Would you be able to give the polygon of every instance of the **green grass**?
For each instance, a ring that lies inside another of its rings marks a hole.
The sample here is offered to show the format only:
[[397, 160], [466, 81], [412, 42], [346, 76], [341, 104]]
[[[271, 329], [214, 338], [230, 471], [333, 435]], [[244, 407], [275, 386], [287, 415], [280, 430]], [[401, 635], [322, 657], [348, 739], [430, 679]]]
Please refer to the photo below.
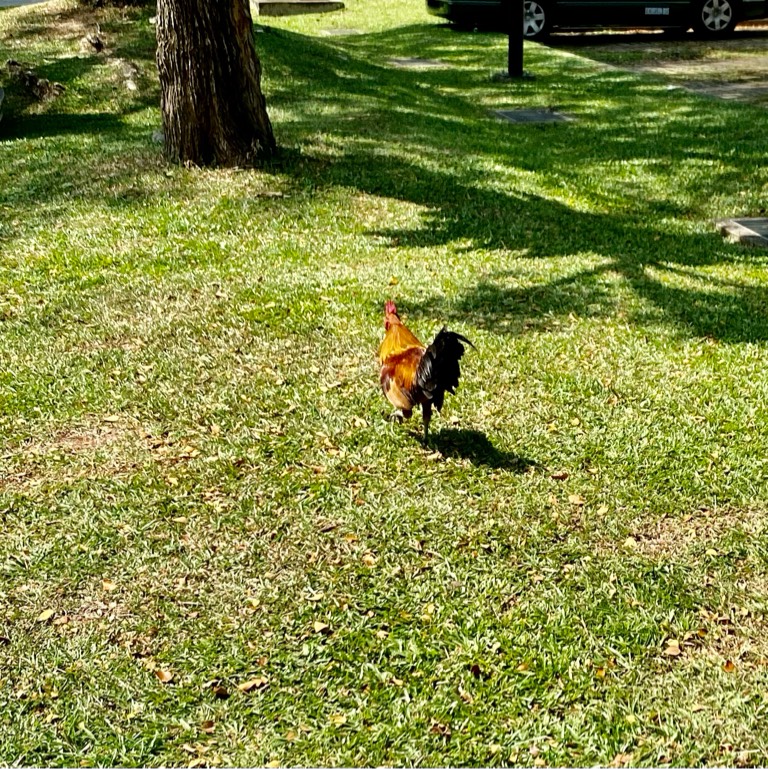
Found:
[[[37, 105], [8, 82], [0, 133], [0, 576], [0, 762], [30, 765], [623, 765], [766, 764], [768, 532], [768, 260], [764, 252], [724, 243], [713, 229], [714, 217], [759, 214], [768, 196], [765, 110], [668, 89], [661, 79], [597, 66], [585, 52], [527, 45], [525, 61], [536, 80], [504, 85], [489, 77], [505, 65], [506, 39], [494, 34], [457, 34], [426, 16], [420, 2], [351, 0], [341, 14], [273, 21], [257, 36], [268, 103], [282, 155], [262, 171], [206, 171], [166, 166], [152, 135], [160, 126], [149, 14], [116, 10], [85, 16], [66, 0], [0, 13], [0, 59], [21, 58], [68, 89], [61, 98]], [[444, 323], [473, 339], [459, 392], [434, 422], [434, 444], [424, 448], [413, 426], [388, 424], [374, 359], [382, 328], [382, 302], [392, 295], [413, 331], [427, 339]], [[512, 126], [489, 116], [490, 109], [551, 106], [575, 118], [567, 124]], [[440, 59], [446, 68], [404, 72], [388, 64], [395, 55]], [[79, 39], [99, 21], [107, 54], [80, 53]], [[117, 59], [135, 64], [138, 90], [127, 90]], [[333, 26], [362, 32], [340, 38], [321, 34]]]

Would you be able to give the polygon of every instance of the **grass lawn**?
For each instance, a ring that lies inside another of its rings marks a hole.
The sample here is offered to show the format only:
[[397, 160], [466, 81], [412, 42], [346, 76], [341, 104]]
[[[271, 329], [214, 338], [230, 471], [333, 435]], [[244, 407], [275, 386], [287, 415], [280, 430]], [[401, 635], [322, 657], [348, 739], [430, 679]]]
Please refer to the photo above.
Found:
[[[768, 253], [724, 243], [711, 225], [716, 216], [757, 215], [766, 208], [768, 111], [667, 88], [664, 79], [601, 66], [585, 51], [526, 45], [526, 66], [537, 79], [509, 85], [490, 80], [507, 61], [504, 36], [453, 32], [426, 15], [420, 0], [350, 0], [343, 14], [270, 20], [257, 37], [268, 104], [282, 154], [263, 171], [204, 171], [166, 166], [152, 134], [161, 127], [149, 11], [79, 11], [71, 0], [0, 12], [0, 61], [16, 57], [67, 88], [63, 96], [33, 103], [7, 77], [0, 150], [0, 763], [52, 765], [752, 765], [768, 763]], [[446, 325], [472, 338], [461, 389], [433, 423], [434, 443], [422, 447], [419, 424], [390, 425], [374, 362], [388, 296], [422, 339]], [[559, 125], [509, 125], [489, 116], [490, 109], [551, 106], [575, 118]], [[439, 60], [443, 66], [401, 71], [389, 60], [415, 56]], [[98, 21], [107, 47], [98, 55], [79, 46]]]

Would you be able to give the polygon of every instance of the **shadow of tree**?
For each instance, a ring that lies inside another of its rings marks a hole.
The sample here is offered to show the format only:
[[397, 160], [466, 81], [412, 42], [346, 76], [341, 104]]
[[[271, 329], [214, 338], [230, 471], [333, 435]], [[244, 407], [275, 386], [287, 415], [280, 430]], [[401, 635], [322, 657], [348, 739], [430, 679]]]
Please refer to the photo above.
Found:
[[[464, 320], [507, 334], [546, 328], [554, 316], [601, 317], [623, 310], [634, 322], [661, 321], [686, 334], [734, 342], [768, 340], [768, 288], [737, 269], [731, 282], [715, 281], [709, 268], [767, 259], [680, 223], [712, 218], [709, 201], [741, 190], [763, 165], [766, 118], [756, 110], [745, 121], [743, 108], [665, 91], [664, 84], [614, 70], [598, 70], [577, 57], [553, 57], [550, 50], [536, 45], [528, 52], [537, 68], [537, 81], [511, 87], [489, 83], [489, 47], [498, 46], [498, 35], [459, 35], [430, 22], [332, 41], [270, 28], [258, 36], [269, 108], [282, 117], [275, 123], [278, 136], [287, 147], [273, 171], [292, 178], [296, 186], [312, 195], [340, 187], [420, 206], [418, 218], [369, 233], [396, 249], [449, 248], [470, 260], [476, 250], [515, 252], [460, 293], [449, 297], [438, 291], [405, 308], [412, 313]], [[45, 185], [52, 208], [58, 195], [102, 196], [102, 186], [87, 173], [88, 157], [78, 166], [67, 161], [65, 141], [38, 163], [19, 163], [0, 200], [32, 200]], [[132, 106], [117, 114], [24, 115], [22, 123], [4, 122], [5, 139], [91, 133], [107, 136], [92, 161], [99, 166], [129, 149], [130, 129], [120, 121]], [[569, 124], [513, 126], [490, 117], [489, 108], [535, 97], [578, 118]], [[589, 265], [550, 277], [523, 281], [513, 266], [517, 257], [551, 260], [585, 254]], [[119, 44], [150, 62], [155, 47], [148, 26]], [[399, 70], [387, 63], [392, 56], [414, 56], [445, 61], [446, 68]], [[51, 65], [47, 77], [74, 77], [94, 65], [94, 56]], [[652, 178], [667, 177], [674, 194], [664, 194], [657, 183], [646, 185], [636, 167]], [[146, 134], [141, 150], [134, 144], [135, 155], [148, 156]], [[622, 294], [628, 290], [638, 301], [627, 307]], [[135, 104], [137, 110], [154, 98], [155, 91]], [[602, 97], [597, 105], [589, 95], [598, 89]], [[55, 171], [61, 183], [46, 183]], [[455, 158], [455, 146], [462, 146], [463, 157]], [[152, 195], [143, 189], [131, 195]]]
[[539, 465], [535, 461], [518, 455], [514, 453], [497, 449], [483, 432], [463, 429], [445, 428], [434, 434], [431, 439], [431, 443], [443, 456], [468, 460], [474, 464], [515, 473], [523, 473]]
[[[555, 92], [558, 81], [570, 76], [573, 91], [598, 85], [604, 95], [600, 106], [571, 98], [569, 112], [580, 119], [570, 124], [511, 126], [491, 118], [485, 108], [499, 96], [488, 83], [487, 70], [478, 71], [491, 35], [461, 37], [435, 27], [414, 25], [393, 31], [350, 38], [345, 47], [359, 56], [343, 63], [317, 50], [299, 68], [309, 70], [345, 73], [341, 92], [324, 94], [325, 115], [293, 123], [293, 129], [321, 133], [332, 152], [306, 150], [284, 156], [282, 170], [316, 189], [350, 186], [371, 195], [408, 201], [424, 209], [416, 222], [371, 232], [399, 249], [450, 247], [470, 258], [475, 249], [513, 251], [520, 257], [548, 259], [586, 254], [591, 266], [532, 285], [506, 269], [487, 274], [456, 297], [438, 293], [406, 308], [412, 313], [459, 319], [507, 333], [546, 327], [553, 316], [605, 316], [616, 311], [627, 288], [636, 299], [627, 310], [629, 322], [664, 322], [684, 334], [735, 342], [768, 340], [768, 288], [746, 277], [720, 283], [707, 274], [719, 266], [766, 262], [765, 254], [725, 243], [713, 230], [707, 234], [668, 223], [715, 216], [708, 209], [710, 200], [743, 186], [747, 165], [761, 162], [760, 117], [747, 127], [741, 110], [666, 91], [662, 83], [648, 82], [624, 72], [584, 70], [584, 63], [556, 60], [560, 71], [548, 61], [536, 87], [542, 92]], [[460, 62], [460, 69], [394, 70], [381, 62], [394, 52]], [[649, 185], [650, 195], [630, 175], [625, 182], [607, 180], [621, 164], [636, 164], [655, 177], [669, 175], [671, 192], [665, 195], [656, 184]], [[545, 196], [525, 182], [529, 172], [559, 192]], [[293, 99], [297, 94], [286, 89], [273, 97], [279, 105]], [[568, 206], [569, 189], [592, 205]], [[269, 42], [294, 43], [288, 34], [280, 30]], [[463, 147], [468, 161], [451, 157], [451, 146]], [[392, 93], [402, 93], [407, 110], [393, 106]], [[701, 173], [681, 172], [693, 162], [701, 164]]]
[[[599, 265], [533, 285], [521, 285], [514, 270], [491, 272], [460, 295], [448, 298], [442, 292], [417, 304], [403, 306], [407, 313], [467, 322], [502, 333], [519, 333], [531, 329], [546, 330], [553, 316], [605, 317], [617, 310], [621, 286], [628, 287], [655, 312], [651, 319], [646, 311], [628, 315], [627, 320], [666, 322], [686, 334], [729, 342], [768, 341], [768, 286], [735, 280], [719, 282], [700, 270], [723, 264], [739, 264], [747, 254], [753, 264], [768, 261], [768, 255], [723, 243], [717, 234], [668, 233], [654, 225], [655, 205], [653, 199], [638, 203], [639, 212], [596, 214], [578, 211], [553, 200], [534, 195], [490, 190], [457, 180], [448, 173], [431, 172], [401, 159], [351, 151], [336, 162], [322, 161], [316, 166], [305, 157], [301, 162], [302, 174], [319, 185], [348, 184], [356, 168], [355, 186], [366, 193], [409, 200], [427, 208], [416, 229], [394, 228], [373, 233], [388, 239], [394, 247], [429, 248], [465, 241], [468, 258], [473, 249], [515, 249], [528, 257], [547, 258], [568, 256], [585, 250], [600, 261]], [[291, 173], [291, 160], [282, 169]]]
[[498, 333], [517, 334], [527, 331], [549, 331], [555, 318], [575, 315], [579, 317], [605, 317], [617, 311], [616, 290], [612, 290], [607, 275], [616, 275], [653, 309], [636, 312], [627, 316], [627, 320], [643, 324], [649, 321], [671, 323], [680, 333], [730, 343], [768, 341], [768, 287], [735, 282], [727, 283], [694, 276], [687, 282], [696, 282], [699, 287], [667, 285], [662, 279], [676, 271], [668, 265], [660, 262], [638, 265], [626, 259], [618, 258], [596, 268], [579, 272], [532, 287], [509, 286], [513, 273], [497, 273], [489, 276], [451, 300], [439, 294], [411, 307], [403, 305], [409, 314], [471, 323]]
[[[150, 197], [152, 184], [136, 185], [137, 169], [160, 166], [160, 148], [150, 141], [151, 131], [143, 123], [140, 113], [159, 105], [159, 88], [153, 76], [155, 42], [153, 29], [147, 22], [150, 9], [136, 10], [30, 7], [21, 23], [12, 26], [0, 36], [0, 63], [11, 57], [30, 67], [38, 77], [62, 83], [66, 90], [58, 97], [39, 101], [3, 68], [0, 74], [6, 89], [5, 115], [0, 126], [0, 144], [5, 156], [0, 187], [0, 226], [4, 241], [49, 226], [66, 211], [72, 199], [105, 201], [104, 190], [105, 177], [113, 180], [115, 194], [105, 197], [108, 204], [123, 205], [122, 188], [128, 189], [133, 197]], [[108, 47], [103, 54], [80, 50], [80, 39], [99, 25]], [[8, 226], [13, 206], [34, 205], [34, 214]], [[127, 88], [127, 69], [138, 89]], [[19, 49], [18, 41], [27, 39], [35, 43]], [[20, 142], [33, 141], [27, 149]]]
[[106, 113], [82, 113], [78, 114], [59, 113], [43, 115], [23, 115], [11, 114], [5, 121], [4, 130], [2, 138], [6, 140], [21, 139], [32, 139], [70, 134], [104, 134], [118, 131], [124, 127], [123, 121], [119, 116]]
[[[25, 39], [34, 40], [36, 45], [21, 50], [15, 45], [9, 47], [10, 58], [18, 60], [26, 67], [30, 67], [38, 76], [67, 86], [88, 76], [90, 71], [99, 67], [115, 67], [132, 62], [136, 65], [154, 67], [155, 35], [148, 23], [150, 10], [134, 8], [129, 11], [134, 23], [129, 25], [109, 8], [88, 8], [81, 6], [57, 9], [53, 12], [43, 6], [40, 10], [32, 6], [26, 14], [23, 26], [13, 28], [13, 39], [15, 43]], [[53, 39], [57, 46], [68, 45], [76, 50], [80, 47], [82, 37], [97, 29], [108, 41], [107, 49], [100, 55], [90, 50], [73, 55], [68, 50], [66, 55], [40, 56], [40, 40]], [[159, 91], [153, 76], [142, 82], [140, 90], [132, 94], [132, 100], [144, 107], [159, 104]], [[112, 83], [91, 84], [91, 102], [105, 96], [111, 99]], [[0, 70], [0, 76], [13, 91], [14, 85], [4, 66]], [[20, 106], [34, 101], [21, 91], [18, 101]], [[0, 50], [8, 43], [8, 38], [0, 36]], [[138, 67], [135, 77], [141, 77]], [[49, 103], [53, 108], [55, 100]], [[5, 55], [2, 61], [5, 66]]]

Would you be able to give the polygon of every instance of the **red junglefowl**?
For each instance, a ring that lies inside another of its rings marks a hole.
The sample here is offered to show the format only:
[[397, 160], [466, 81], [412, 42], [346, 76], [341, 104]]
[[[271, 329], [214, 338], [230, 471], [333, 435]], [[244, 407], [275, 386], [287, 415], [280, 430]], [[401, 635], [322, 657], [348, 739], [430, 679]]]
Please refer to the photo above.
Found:
[[378, 352], [379, 361], [381, 365], [380, 380], [383, 393], [396, 409], [392, 417], [400, 421], [411, 417], [414, 407], [421, 405], [424, 425], [424, 442], [428, 440], [429, 428], [433, 406], [441, 412], [446, 392], [454, 393], [459, 382], [460, 372], [459, 362], [465, 351], [462, 342], [474, 347], [470, 341], [460, 334], [442, 329], [429, 346], [425, 347], [399, 318], [395, 304], [388, 300], [385, 305], [385, 335]]

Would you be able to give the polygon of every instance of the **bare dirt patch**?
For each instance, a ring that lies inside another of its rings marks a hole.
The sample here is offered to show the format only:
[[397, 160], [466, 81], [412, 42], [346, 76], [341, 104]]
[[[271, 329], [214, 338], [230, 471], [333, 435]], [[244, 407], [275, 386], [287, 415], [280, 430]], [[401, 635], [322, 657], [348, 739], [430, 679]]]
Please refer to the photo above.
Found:
[[[71, 485], [84, 480], [101, 480], [127, 477], [154, 466], [163, 467], [171, 483], [176, 483], [180, 465], [184, 465], [201, 456], [201, 451], [196, 444], [196, 436], [176, 437], [150, 431], [127, 415], [104, 415], [84, 418], [83, 422], [60, 429], [49, 436], [28, 441], [0, 455], [3, 465], [0, 475], [0, 492], [29, 494], [56, 486]], [[223, 507], [223, 503], [216, 502], [215, 506]]]
[[641, 64], [631, 68], [637, 71], [663, 76], [690, 90], [726, 100], [741, 101], [768, 105], [768, 37], [759, 39], [724, 41], [721, 49], [717, 50], [716, 55], [708, 54], [702, 59], [661, 60], [654, 64]]
[[751, 536], [761, 536], [768, 528], [768, 512], [753, 509], [715, 508], [703, 507], [695, 511], [681, 516], [675, 515], [666, 515], [656, 520], [643, 523], [635, 530], [627, 541], [626, 546], [647, 557], [678, 557], [695, 553], [704, 554], [709, 550], [714, 556], [723, 539], [736, 531]]
[[134, 472], [139, 465], [146, 461], [148, 450], [143, 433], [136, 425], [120, 422], [115, 418], [108, 416], [97, 421], [71, 426], [58, 431], [46, 439], [28, 442], [4, 455], [5, 472], [0, 475], [0, 491], [26, 493], [50, 484], [61, 483], [71, 483], [84, 479], [100, 477], [113, 477]]
[[[768, 602], [768, 576], [762, 563], [750, 553], [732, 557], [734, 542], [743, 541], [756, 542], [764, 539], [768, 528], [768, 511], [755, 508], [715, 508], [703, 507], [685, 515], [667, 515], [655, 520], [641, 523], [623, 545], [623, 549], [651, 559], [671, 559], [689, 565], [696, 562], [707, 565], [704, 585], [713, 591], [714, 602], [700, 609], [700, 626], [670, 640], [680, 651], [665, 652], [665, 656], [721, 667], [729, 673], [735, 666], [768, 667], [768, 620], [765, 615]], [[723, 589], [723, 568], [728, 572], [727, 589]]]
[[681, 87], [718, 98], [746, 102], [768, 106], [768, 22], [752, 22], [741, 25], [732, 37], [713, 41], [700, 39], [687, 35], [673, 39], [665, 37], [660, 32], [591, 33], [569, 38], [563, 35], [562, 42], [574, 52], [615, 68], [660, 76]]
[[120, 440], [121, 431], [112, 424], [105, 424], [91, 427], [63, 431], [56, 436], [43, 450], [48, 452], [60, 450], [70, 453], [80, 453], [86, 451], [93, 451], [103, 447], [112, 445]]

